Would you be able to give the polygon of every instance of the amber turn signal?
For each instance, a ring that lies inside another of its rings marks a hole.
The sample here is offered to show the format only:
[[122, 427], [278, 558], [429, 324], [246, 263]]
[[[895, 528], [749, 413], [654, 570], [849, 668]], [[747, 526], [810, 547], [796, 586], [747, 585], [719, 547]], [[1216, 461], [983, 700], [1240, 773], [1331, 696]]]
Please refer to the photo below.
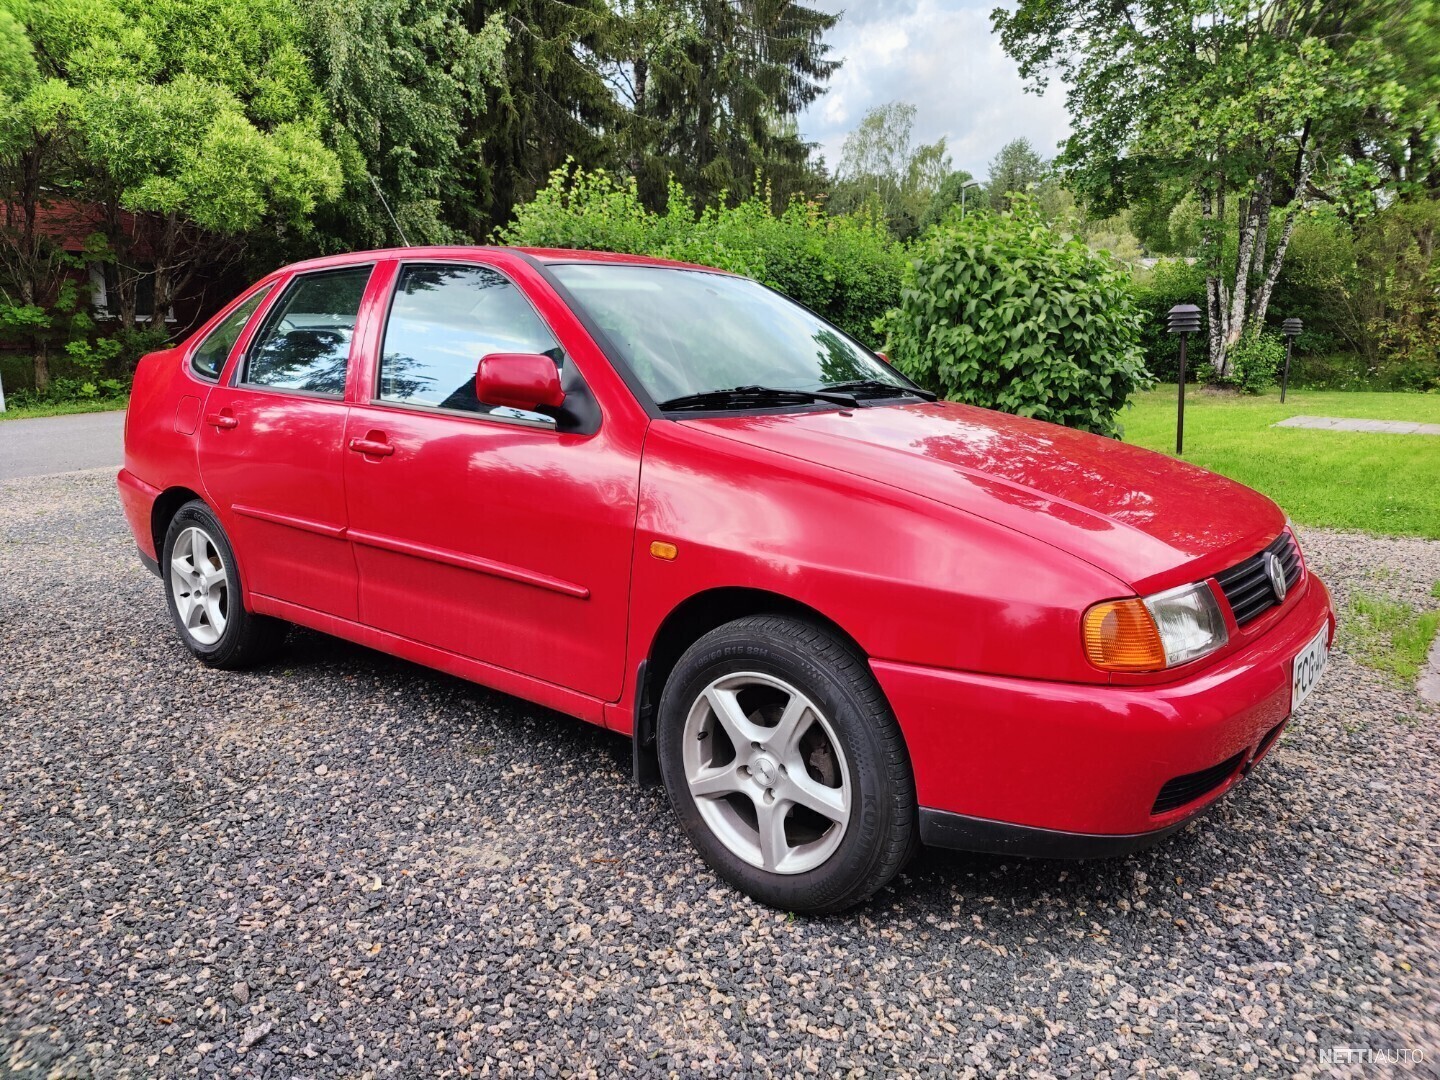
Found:
[[657, 540], [652, 542], [650, 546], [650, 551], [653, 557], [667, 561], [674, 560], [678, 552], [677, 546], [672, 543]]
[[1105, 670], [1123, 672], [1140, 672], [1163, 670], [1167, 664], [1166, 651], [1154, 619], [1143, 600], [1139, 598], [1098, 603], [1086, 612], [1083, 623], [1084, 644], [1089, 660], [1096, 666]]

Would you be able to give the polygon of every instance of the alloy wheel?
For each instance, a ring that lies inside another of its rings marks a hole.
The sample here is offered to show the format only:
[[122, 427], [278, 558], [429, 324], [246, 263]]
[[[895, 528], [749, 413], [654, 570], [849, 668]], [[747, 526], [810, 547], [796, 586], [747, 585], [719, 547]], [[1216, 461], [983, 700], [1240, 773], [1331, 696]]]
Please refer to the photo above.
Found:
[[683, 762], [687, 786], [707, 827], [730, 852], [751, 865], [778, 874], [800, 874], [822, 865], [837, 849], [850, 822], [852, 787], [844, 752], [826, 716], [805, 694], [783, 679], [756, 672], [740, 672], [714, 679], [695, 699], [687, 716], [683, 738]]
[[225, 631], [229, 602], [227, 573], [214, 539], [202, 528], [190, 525], [177, 536], [171, 551], [169, 582], [180, 621], [188, 635], [197, 643], [207, 646], [216, 645]]

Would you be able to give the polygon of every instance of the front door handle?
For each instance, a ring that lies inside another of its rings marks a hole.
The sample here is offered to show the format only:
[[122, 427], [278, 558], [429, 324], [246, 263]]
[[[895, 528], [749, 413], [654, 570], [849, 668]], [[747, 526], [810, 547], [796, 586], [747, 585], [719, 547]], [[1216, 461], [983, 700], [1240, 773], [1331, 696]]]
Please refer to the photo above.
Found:
[[363, 438], [354, 438], [349, 443], [349, 450], [369, 456], [388, 456], [394, 453], [394, 447], [383, 439]]
[[207, 414], [206, 422], [217, 429], [235, 429], [238, 425], [238, 420], [227, 411]]

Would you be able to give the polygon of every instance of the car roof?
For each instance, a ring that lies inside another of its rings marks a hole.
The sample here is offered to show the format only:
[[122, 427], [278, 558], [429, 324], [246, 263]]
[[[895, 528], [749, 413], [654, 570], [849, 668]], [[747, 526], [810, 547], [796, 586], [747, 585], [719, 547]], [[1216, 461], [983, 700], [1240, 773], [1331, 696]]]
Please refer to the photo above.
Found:
[[492, 245], [444, 245], [440, 246], [417, 246], [355, 251], [326, 256], [289, 265], [285, 271], [311, 270], [361, 264], [387, 258], [432, 260], [463, 259], [482, 252], [513, 252], [523, 254], [545, 264], [576, 263], [595, 263], [665, 267], [708, 271], [714, 273], [729, 273], [713, 267], [643, 255], [576, 249], [496, 246]]

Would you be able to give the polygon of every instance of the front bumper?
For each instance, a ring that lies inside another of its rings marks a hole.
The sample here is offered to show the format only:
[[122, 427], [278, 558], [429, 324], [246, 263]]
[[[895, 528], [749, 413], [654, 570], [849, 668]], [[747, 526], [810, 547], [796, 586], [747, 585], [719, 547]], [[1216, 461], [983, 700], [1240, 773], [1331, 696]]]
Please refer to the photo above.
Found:
[[1150, 686], [1086, 685], [1043, 682], [872, 661], [872, 667], [897, 716], [911, 754], [918, 794], [922, 841], [937, 846], [1043, 857], [1085, 858], [1127, 853], [1162, 839], [1223, 796], [1272, 748], [1289, 718], [1293, 658], [1323, 626], [1334, 627], [1329, 593], [1317, 577], [1307, 575], [1305, 588], [1279, 620], [1245, 648], [1184, 680]]
[[1136, 834], [1098, 834], [1066, 832], [994, 821], [923, 807], [919, 811], [920, 840], [927, 846], [1001, 855], [1048, 859], [1086, 859], [1120, 857], [1152, 846], [1187, 825], [1188, 817], [1166, 827]]

